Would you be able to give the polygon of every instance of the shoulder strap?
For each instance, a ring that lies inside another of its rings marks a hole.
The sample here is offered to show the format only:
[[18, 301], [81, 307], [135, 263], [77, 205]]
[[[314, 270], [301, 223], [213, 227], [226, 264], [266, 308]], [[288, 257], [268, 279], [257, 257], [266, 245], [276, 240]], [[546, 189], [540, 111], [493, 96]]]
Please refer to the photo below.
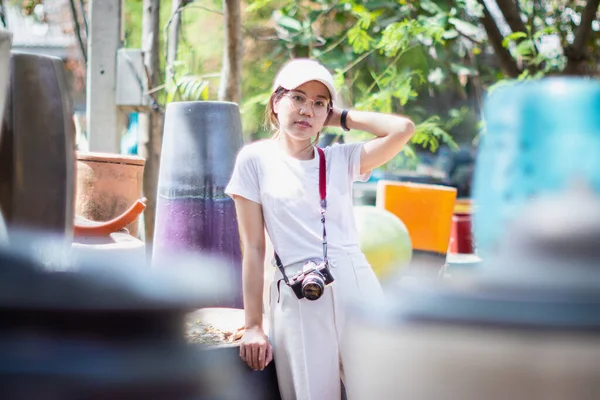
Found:
[[319, 172], [319, 188], [322, 208], [326, 209], [326, 161], [324, 151], [319, 147], [317, 147], [317, 151], [319, 154], [320, 159]]
[[323, 252], [324, 260], [327, 264], [327, 240], [325, 220], [325, 214], [327, 206], [326, 193], [326, 160], [324, 150], [318, 147], [317, 148], [320, 157], [319, 174], [319, 186], [321, 201], [321, 220], [323, 228], [322, 238], [323, 242]]

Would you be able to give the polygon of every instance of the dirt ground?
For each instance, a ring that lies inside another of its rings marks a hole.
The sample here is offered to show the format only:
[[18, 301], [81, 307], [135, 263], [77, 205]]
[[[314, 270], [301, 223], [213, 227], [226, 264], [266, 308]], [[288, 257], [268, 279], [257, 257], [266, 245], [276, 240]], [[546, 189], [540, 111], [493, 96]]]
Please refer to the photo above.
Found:
[[197, 321], [186, 322], [186, 337], [189, 342], [195, 344], [202, 344], [211, 346], [224, 345], [234, 345], [241, 340], [244, 330], [243, 326], [236, 330], [224, 329], [207, 322]]

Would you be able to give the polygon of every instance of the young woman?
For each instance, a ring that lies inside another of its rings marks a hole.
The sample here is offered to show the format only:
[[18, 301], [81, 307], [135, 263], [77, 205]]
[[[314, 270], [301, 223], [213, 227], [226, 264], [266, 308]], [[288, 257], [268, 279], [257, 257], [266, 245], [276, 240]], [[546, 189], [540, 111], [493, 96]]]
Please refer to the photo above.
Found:
[[[275, 131], [272, 138], [248, 144], [239, 152], [232, 177], [226, 191], [235, 201], [243, 252], [243, 290], [246, 328], [239, 355], [252, 369], [261, 370], [274, 358], [282, 399], [318, 399], [331, 400], [340, 398], [340, 381], [346, 351], [342, 345], [347, 305], [351, 302], [382, 296], [381, 288], [359, 245], [353, 215], [352, 185], [354, 181], [367, 179], [371, 170], [391, 160], [409, 140], [414, 130], [413, 122], [404, 117], [371, 112], [341, 110], [335, 106], [336, 93], [331, 73], [318, 62], [308, 59], [295, 59], [285, 65], [276, 77], [267, 110], [270, 123]], [[327, 267], [335, 281], [327, 285], [316, 300], [309, 300], [314, 291], [307, 290], [306, 297], [300, 298], [285, 280], [283, 271], [288, 279], [305, 269], [306, 260], [324, 261], [324, 224], [326, 228]], [[322, 209], [320, 185], [321, 152], [314, 146], [324, 126], [333, 126], [370, 132], [375, 137], [366, 143], [337, 144], [324, 149], [326, 176], [326, 210]], [[263, 329], [262, 302], [265, 249], [265, 227], [275, 250], [275, 273], [270, 293], [270, 330], [268, 338]], [[324, 210], [325, 224], [321, 219]]]

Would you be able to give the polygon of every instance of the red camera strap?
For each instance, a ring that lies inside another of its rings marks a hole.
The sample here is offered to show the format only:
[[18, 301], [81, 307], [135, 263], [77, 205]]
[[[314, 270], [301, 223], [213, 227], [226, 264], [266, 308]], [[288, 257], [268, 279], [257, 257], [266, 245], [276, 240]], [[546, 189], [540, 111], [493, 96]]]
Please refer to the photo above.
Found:
[[326, 161], [324, 152], [321, 148], [317, 147], [318, 152], [320, 157], [319, 174], [319, 187], [321, 202], [321, 219], [323, 227], [323, 252], [324, 260], [327, 264], [327, 239], [325, 221], [325, 214], [327, 206], [326, 193]]
[[[325, 214], [327, 206], [326, 193], [326, 160], [324, 150], [316, 146], [316, 148], [320, 158], [319, 163], [319, 187], [321, 211], [321, 220], [323, 227], [323, 251], [324, 261], [327, 262], [327, 239], [325, 223]], [[278, 267], [282, 273], [284, 279], [287, 284], [289, 282], [284, 270], [284, 267], [279, 257], [276, 252], [274, 256]]]
[[317, 151], [319, 155], [320, 159], [319, 172], [319, 188], [322, 207], [324, 203], [326, 208], [326, 201], [326, 163], [324, 151], [321, 148], [317, 147]]

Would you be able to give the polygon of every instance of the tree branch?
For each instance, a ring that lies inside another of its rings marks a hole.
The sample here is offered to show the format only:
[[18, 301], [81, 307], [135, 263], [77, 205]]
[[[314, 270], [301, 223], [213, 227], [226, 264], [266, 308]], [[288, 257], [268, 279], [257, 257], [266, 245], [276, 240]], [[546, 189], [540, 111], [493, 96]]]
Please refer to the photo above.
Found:
[[502, 44], [504, 38], [486, 5], [484, 0], [479, 0], [479, 3], [482, 5], [484, 14], [481, 20], [481, 22], [485, 29], [489, 40], [499, 60], [501, 67], [507, 76], [514, 78], [518, 77], [521, 72], [510, 52]]
[[526, 27], [520, 16], [519, 9], [513, 0], [495, 0], [502, 13], [507, 23], [511, 29], [513, 33], [518, 32], [522, 32], [527, 33]]
[[565, 54], [567, 58], [567, 65], [565, 69], [565, 73], [570, 74], [575, 74], [586, 58], [586, 45], [589, 40], [592, 30], [592, 22], [595, 20], [597, 11], [600, 4], [600, 0], [589, 0], [584, 9], [581, 16], [581, 21], [575, 35], [575, 38], [572, 44], [565, 49]]
[[540, 6], [540, 0], [532, 0], [532, 12], [530, 17], [528, 21], [531, 37], [533, 38], [536, 32], [536, 28], [535, 21], [538, 9]]
[[87, 64], [87, 56], [86, 47], [81, 34], [81, 28], [79, 23], [79, 19], [76, 7], [74, 0], [70, 0], [69, 2], [73, 21], [74, 25], [74, 30], [78, 41], [80, 46], [80, 50], [82, 54], [85, 63]]
[[88, 19], [86, 13], [86, 9], [85, 5], [84, 0], [80, 0], [79, 2], [80, 4], [80, 8], [84, 25], [86, 37], [86, 41], [90, 33], [89, 32]]
[[456, 30], [458, 34], [470, 41], [480, 46], [484, 44], [482, 42], [475, 39], [464, 33], [455, 27], [454, 29]]

